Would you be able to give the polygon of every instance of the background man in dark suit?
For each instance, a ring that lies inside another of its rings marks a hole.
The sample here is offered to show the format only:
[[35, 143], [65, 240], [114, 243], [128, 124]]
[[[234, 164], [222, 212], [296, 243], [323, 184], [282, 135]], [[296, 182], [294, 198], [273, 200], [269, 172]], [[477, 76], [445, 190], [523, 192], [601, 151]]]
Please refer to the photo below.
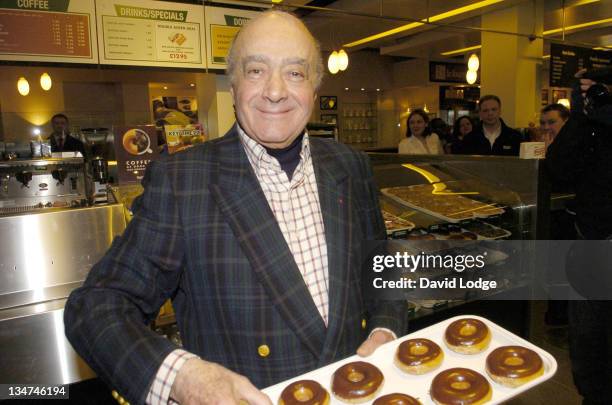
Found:
[[53, 116], [51, 120], [53, 131], [49, 138], [52, 152], [75, 151], [81, 152], [82, 156], [85, 156], [84, 146], [82, 142], [69, 134], [69, 121], [66, 115], [60, 113]]
[[[75, 348], [104, 380], [132, 402], [166, 403], [169, 397], [182, 403], [238, 403], [242, 398], [255, 405], [269, 404], [269, 399], [257, 390], [356, 353], [366, 355], [404, 331], [401, 305], [374, 303], [363, 298], [360, 286], [362, 257], [365, 241], [386, 238], [371, 169], [366, 156], [331, 140], [310, 139], [304, 129], [311, 114], [324, 67], [315, 40], [298, 18], [273, 10], [250, 21], [237, 35], [227, 60], [237, 124], [226, 136], [152, 163], [144, 178], [145, 193], [133, 204], [134, 217], [123, 236], [114, 242], [106, 256], [92, 269], [83, 287], [72, 294], [65, 309], [66, 333]], [[169, 296], [172, 300], [184, 345], [182, 350], [146, 327]]]
[[466, 135], [462, 143], [463, 154], [486, 155], [495, 155], [518, 156], [520, 151], [520, 144], [522, 140], [522, 136], [518, 131], [507, 126], [501, 118], [501, 100], [496, 95], [484, 95], [479, 101], [478, 106], [481, 123], [470, 133]]

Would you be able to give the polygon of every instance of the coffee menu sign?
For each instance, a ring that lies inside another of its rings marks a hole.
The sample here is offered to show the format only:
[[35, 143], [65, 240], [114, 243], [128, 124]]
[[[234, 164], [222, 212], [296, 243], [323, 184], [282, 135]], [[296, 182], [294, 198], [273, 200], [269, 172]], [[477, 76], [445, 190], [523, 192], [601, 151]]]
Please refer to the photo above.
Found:
[[550, 87], [571, 87], [576, 80], [574, 75], [580, 70], [584, 68], [589, 69], [597, 69], [612, 66], [612, 52], [608, 51], [596, 51], [589, 48], [574, 47], [553, 43], [551, 45], [550, 72], [550, 78], [549, 83]]
[[175, 2], [144, 0], [0, 0], [0, 60], [70, 63], [83, 63], [153, 67], [167, 67], [197, 69], [225, 69], [227, 54], [235, 35], [246, 22], [257, 15], [259, 11], [234, 8], [213, 7]]
[[255, 11], [214, 7], [205, 7], [207, 34], [208, 43], [207, 46], [207, 60], [208, 68], [212, 68], [225, 69], [227, 65], [227, 55], [234, 38], [242, 26], [250, 19], [254, 18], [259, 12]]
[[192, 68], [205, 69], [204, 33], [204, 10], [202, 6], [158, 1], [134, 0], [110, 0], [96, 2], [96, 7], [98, 26], [98, 41], [100, 45], [100, 64]]
[[0, 0], [0, 60], [19, 61], [29, 61], [71, 63], [98, 63], [94, 0]]
[[156, 128], [152, 125], [142, 125], [140, 126], [121, 126], [113, 128], [115, 153], [117, 162], [119, 182], [121, 184], [140, 182], [144, 176], [144, 174], [149, 163], [158, 157]]

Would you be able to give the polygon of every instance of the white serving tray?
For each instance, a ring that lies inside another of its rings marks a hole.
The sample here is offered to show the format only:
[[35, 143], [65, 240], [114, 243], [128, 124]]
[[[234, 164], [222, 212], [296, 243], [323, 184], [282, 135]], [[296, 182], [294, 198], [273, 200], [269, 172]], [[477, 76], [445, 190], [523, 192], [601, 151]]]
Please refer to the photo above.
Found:
[[[354, 361], [367, 361], [374, 364], [383, 372], [385, 379], [384, 385], [377, 397], [396, 392], [408, 394], [416, 398], [424, 405], [434, 405], [429, 393], [429, 388], [434, 377], [442, 370], [457, 367], [471, 368], [485, 376], [491, 385], [493, 393], [491, 401], [486, 404], [498, 404], [508, 400], [551, 378], [556, 373], [557, 363], [554, 357], [547, 352], [492, 322], [482, 317], [470, 315], [464, 315], [451, 318], [405, 336], [381, 346], [371, 357], [363, 358], [356, 355], [286, 381], [267, 388], [263, 390], [276, 405], [283, 389], [291, 382], [303, 379], [317, 380], [322, 386], [330, 392], [331, 400], [330, 405], [343, 405], [344, 403], [334, 398], [330, 388], [332, 375], [336, 369], [345, 364]], [[520, 345], [534, 350], [542, 358], [545, 370], [543, 375], [517, 388], [507, 388], [492, 381], [485, 371], [485, 361], [488, 354], [497, 347], [508, 345]], [[437, 369], [424, 375], [417, 376], [405, 374], [394, 365], [393, 360], [397, 346], [405, 340], [413, 338], [426, 338], [435, 342], [442, 348], [445, 357], [441, 366]], [[443, 336], [447, 326], [455, 320], [468, 317], [481, 320], [489, 327], [492, 335], [491, 343], [488, 349], [476, 355], [464, 355], [453, 352], [444, 343]], [[370, 405], [373, 401], [365, 403]]]

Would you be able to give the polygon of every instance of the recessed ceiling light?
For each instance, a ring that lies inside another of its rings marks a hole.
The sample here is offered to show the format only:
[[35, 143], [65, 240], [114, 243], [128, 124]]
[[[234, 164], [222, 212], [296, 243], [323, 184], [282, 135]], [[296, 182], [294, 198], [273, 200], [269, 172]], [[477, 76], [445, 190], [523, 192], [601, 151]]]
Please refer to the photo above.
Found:
[[190, 87], [195, 87], [195, 83], [190, 83]]
[[380, 88], [377, 88], [376, 91], [379, 92], [380, 90]]
[[348, 48], [360, 45], [380, 39], [389, 36], [408, 31], [422, 26], [427, 22], [431, 23], [441, 21], [451, 17], [474, 11], [502, 2], [503, 0], [483, 0], [450, 10], [436, 15], [430, 16], [419, 21], [415, 21], [399, 27], [360, 39], [350, 43], [342, 45], [343, 47]]
[[361, 91], [365, 91], [365, 88], [361, 88]]
[[345, 87], [345, 91], [348, 91], [350, 89], [347, 87]]
[[168, 87], [167, 86], [163, 86], [163, 87], [164, 90], [168, 90]]

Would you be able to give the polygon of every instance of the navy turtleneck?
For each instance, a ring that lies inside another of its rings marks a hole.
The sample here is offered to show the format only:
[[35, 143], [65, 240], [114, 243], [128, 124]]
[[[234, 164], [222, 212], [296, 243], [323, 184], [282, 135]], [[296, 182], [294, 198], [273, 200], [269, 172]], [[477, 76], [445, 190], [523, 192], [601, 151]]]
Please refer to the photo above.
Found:
[[287, 175], [290, 181], [300, 160], [300, 155], [302, 148], [302, 144], [304, 133], [302, 132], [290, 145], [284, 148], [278, 149], [269, 148], [264, 146], [264, 147], [269, 155], [277, 159], [282, 169]]

